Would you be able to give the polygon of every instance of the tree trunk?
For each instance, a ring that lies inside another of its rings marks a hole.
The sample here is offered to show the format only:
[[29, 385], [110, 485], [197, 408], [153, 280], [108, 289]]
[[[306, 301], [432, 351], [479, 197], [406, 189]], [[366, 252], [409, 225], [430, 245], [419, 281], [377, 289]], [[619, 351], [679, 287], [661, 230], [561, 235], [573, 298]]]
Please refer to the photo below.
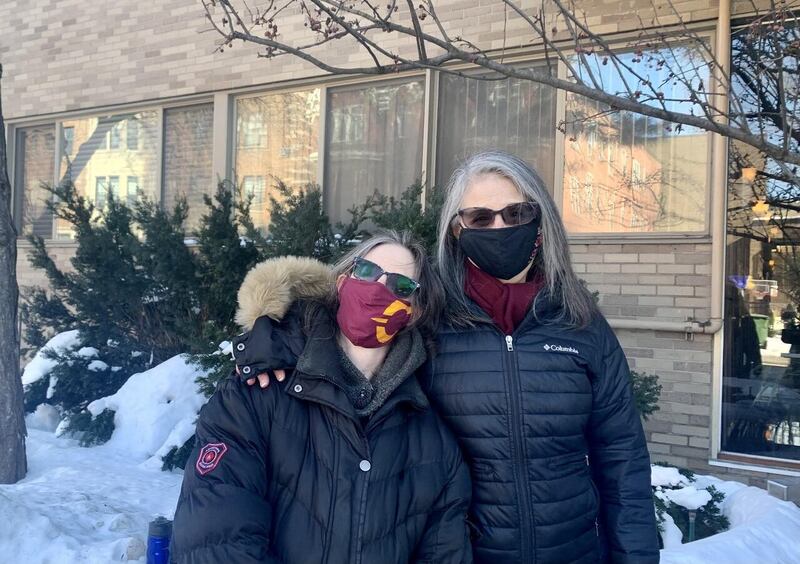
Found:
[[[11, 185], [8, 173], [5, 126], [2, 111], [2, 104], [0, 99], [0, 483], [15, 483], [25, 476], [27, 469], [25, 445], [26, 430], [24, 420], [23, 393], [20, 375], [19, 337], [17, 320], [18, 310], [18, 288], [16, 276], [17, 250], [16, 246], [17, 234], [11, 214]], [[0, 65], [0, 82], [2, 78], [2, 65]]]

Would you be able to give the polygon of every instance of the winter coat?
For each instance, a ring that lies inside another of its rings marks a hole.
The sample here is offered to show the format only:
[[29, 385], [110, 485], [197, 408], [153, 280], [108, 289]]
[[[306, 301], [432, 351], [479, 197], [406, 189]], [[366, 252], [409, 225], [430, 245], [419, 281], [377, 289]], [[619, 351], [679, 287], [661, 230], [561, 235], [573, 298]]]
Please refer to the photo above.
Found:
[[[543, 293], [536, 301], [536, 315], [529, 314], [512, 335], [503, 335], [491, 321], [469, 328], [441, 327], [437, 339], [437, 354], [427, 363], [420, 380], [429, 400], [456, 435], [471, 471], [473, 494], [470, 516], [475, 561], [487, 564], [596, 562], [657, 563], [660, 557], [650, 481], [650, 462], [640, 417], [634, 403], [628, 366], [622, 349], [607, 322], [598, 314], [586, 328], [576, 329], [553, 322], [558, 313], [557, 301]], [[240, 366], [255, 365], [258, 369], [292, 367], [293, 357], [284, 340], [286, 332], [273, 323], [269, 346], [240, 361]]]
[[[468, 470], [453, 436], [430, 406], [414, 374], [425, 356], [403, 362], [404, 379], [372, 415], [361, 419], [339, 383], [343, 378], [333, 319], [323, 311], [314, 316], [308, 333], [298, 334], [297, 329], [305, 326], [298, 308], [291, 309], [283, 323], [283, 344], [299, 354], [296, 370], [282, 383], [275, 382], [266, 390], [250, 387], [236, 377], [225, 380], [202, 410], [196, 428], [196, 447], [189, 459], [174, 522], [173, 558], [178, 564], [273, 563], [388, 564], [410, 562], [438, 564], [472, 562], [466, 518], [471, 492]], [[266, 296], [267, 307], [258, 313], [282, 315], [296, 296], [308, 291], [301, 275], [306, 264], [284, 260], [258, 270], [243, 287]], [[299, 269], [299, 275], [285, 282], [292, 287], [277, 299], [265, 288], [278, 285], [287, 268]], [[246, 334], [234, 344], [240, 358], [259, 346], [258, 339]], [[419, 335], [410, 331], [404, 338], [420, 339]], [[255, 319], [240, 311], [239, 320]]]
[[422, 383], [431, 402], [456, 435], [472, 471], [473, 500], [470, 512], [477, 529], [473, 545], [476, 562], [497, 564], [508, 563], [624, 562], [655, 563], [660, 559], [650, 479], [650, 462], [640, 417], [634, 403], [627, 361], [614, 333], [599, 313], [586, 328], [577, 329], [551, 322], [558, 312], [556, 301], [543, 294], [536, 301], [536, 317], [531, 312], [511, 335], [503, 335], [492, 322], [468, 328], [443, 327], [438, 334], [437, 355], [428, 363]]

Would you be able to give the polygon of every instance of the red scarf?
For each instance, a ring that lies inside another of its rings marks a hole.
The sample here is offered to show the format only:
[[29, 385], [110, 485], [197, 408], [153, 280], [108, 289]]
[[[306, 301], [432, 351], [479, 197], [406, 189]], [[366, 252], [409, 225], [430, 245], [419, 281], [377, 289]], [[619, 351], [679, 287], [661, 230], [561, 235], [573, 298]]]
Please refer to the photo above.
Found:
[[506, 284], [481, 270], [470, 261], [466, 260], [465, 294], [482, 308], [506, 335], [511, 335], [527, 314], [535, 297], [544, 285], [544, 280], [540, 275], [529, 281], [513, 284]]

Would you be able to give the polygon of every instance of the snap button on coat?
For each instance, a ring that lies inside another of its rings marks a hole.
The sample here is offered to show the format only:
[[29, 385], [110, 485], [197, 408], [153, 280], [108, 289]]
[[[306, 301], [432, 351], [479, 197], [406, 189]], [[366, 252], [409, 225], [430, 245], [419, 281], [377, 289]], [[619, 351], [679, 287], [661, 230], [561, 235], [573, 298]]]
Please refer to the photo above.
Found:
[[363, 460], [359, 463], [359, 467], [363, 472], [367, 472], [370, 471], [371, 467], [371, 463], [367, 460]]
[[293, 388], [296, 393], [301, 393], [303, 389], [302, 386], [303, 385], [297, 384]]

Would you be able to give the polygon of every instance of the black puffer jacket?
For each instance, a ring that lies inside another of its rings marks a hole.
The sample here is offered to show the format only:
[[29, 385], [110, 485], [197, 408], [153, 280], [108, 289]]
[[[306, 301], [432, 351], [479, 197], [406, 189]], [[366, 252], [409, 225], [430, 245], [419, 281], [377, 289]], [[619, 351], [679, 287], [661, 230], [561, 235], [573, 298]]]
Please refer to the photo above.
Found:
[[[224, 381], [201, 412], [196, 431], [197, 445], [187, 467], [174, 522], [173, 560], [179, 564], [314, 563], [382, 564], [408, 562], [453, 564], [472, 561], [466, 518], [471, 490], [468, 472], [455, 439], [430, 406], [414, 374], [425, 355], [403, 364], [407, 376], [369, 419], [359, 418], [341, 386], [342, 370], [329, 315], [317, 317], [305, 344], [289, 330], [283, 343], [296, 352], [302, 351], [296, 369], [285, 383], [274, 383], [266, 390], [248, 386], [235, 377]], [[298, 328], [298, 319], [291, 312], [284, 327]], [[253, 344], [246, 339], [237, 341], [241, 353]], [[420, 336], [406, 333], [408, 340]]]
[[[612, 561], [617, 562], [656, 563], [659, 558], [657, 535], [650, 483], [650, 462], [640, 418], [634, 404], [626, 358], [612, 330], [600, 315], [585, 329], [577, 330], [551, 324], [541, 324], [531, 313], [511, 336], [505, 336], [492, 323], [462, 330], [444, 327], [439, 333], [437, 356], [429, 362], [422, 383], [430, 400], [456, 434], [470, 466], [473, 482], [473, 502], [470, 511], [479, 531], [473, 545], [476, 561], [493, 564], [526, 562], [549, 563]], [[537, 301], [537, 317], [544, 322], [556, 313], [554, 302], [541, 295]]]

